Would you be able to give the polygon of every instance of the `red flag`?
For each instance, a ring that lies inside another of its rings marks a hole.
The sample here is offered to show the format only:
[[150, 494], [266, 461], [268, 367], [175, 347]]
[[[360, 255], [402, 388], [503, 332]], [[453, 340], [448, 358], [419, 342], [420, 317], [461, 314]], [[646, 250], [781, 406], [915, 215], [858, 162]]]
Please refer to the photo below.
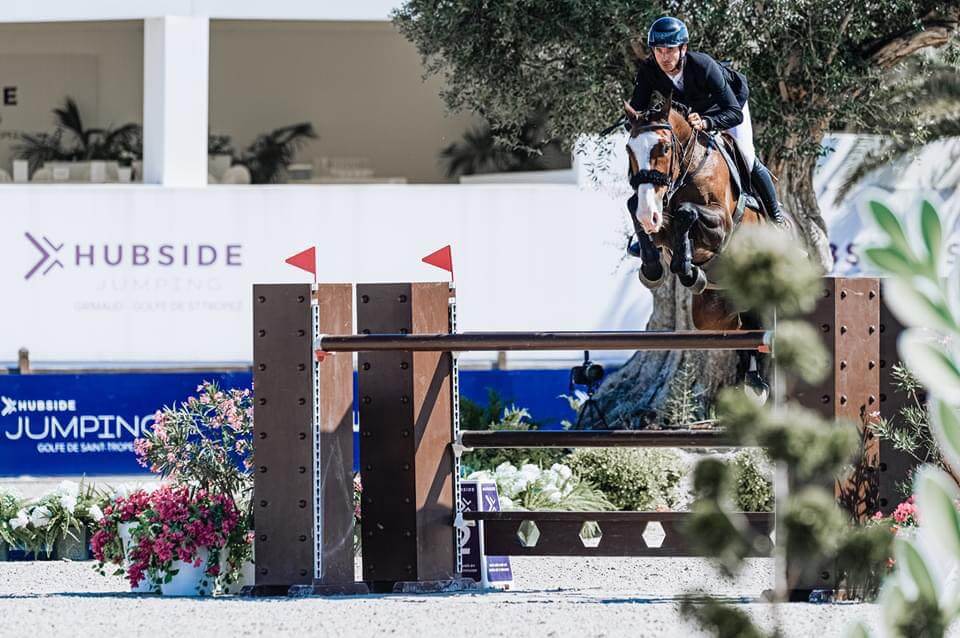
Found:
[[445, 270], [451, 273], [451, 279], [453, 279], [453, 267], [451, 246], [448, 245], [428, 255], [422, 259], [423, 262]]
[[285, 260], [286, 263], [311, 273], [316, 281], [316, 247], [310, 247]]

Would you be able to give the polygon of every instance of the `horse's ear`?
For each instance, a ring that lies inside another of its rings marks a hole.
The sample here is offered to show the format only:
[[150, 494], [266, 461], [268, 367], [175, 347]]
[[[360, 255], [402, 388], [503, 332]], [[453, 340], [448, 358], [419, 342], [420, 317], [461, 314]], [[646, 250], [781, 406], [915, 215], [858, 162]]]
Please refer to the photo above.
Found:
[[662, 120], [668, 120], [669, 118], [672, 107], [672, 99], [673, 91], [670, 91], [666, 97], [664, 101], [662, 106], [660, 115]]
[[628, 101], [624, 101], [624, 107], [626, 115], [628, 119], [632, 124], [639, 120], [639, 113], [630, 105]]

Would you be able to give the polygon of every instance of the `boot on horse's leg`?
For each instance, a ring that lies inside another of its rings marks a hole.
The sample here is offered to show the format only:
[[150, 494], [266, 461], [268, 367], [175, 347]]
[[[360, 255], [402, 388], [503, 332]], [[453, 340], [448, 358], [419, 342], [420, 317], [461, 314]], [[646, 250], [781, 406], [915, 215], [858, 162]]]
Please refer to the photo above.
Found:
[[694, 294], [700, 294], [705, 289], [707, 282], [706, 275], [700, 268], [693, 264], [693, 248], [689, 233], [700, 215], [694, 205], [682, 204], [674, 211], [673, 220], [676, 241], [670, 267], [672, 272], [676, 274], [681, 284], [686, 287], [691, 289]]
[[760, 198], [768, 215], [772, 221], [778, 225], [782, 225], [786, 222], [783, 213], [782, 208], [778, 200], [776, 191], [771, 174], [758, 158], [755, 159], [753, 168], [751, 174], [751, 179], [755, 192]]
[[659, 288], [665, 282], [665, 273], [663, 268], [661, 251], [638, 223], [635, 216], [638, 196], [634, 194], [628, 201], [627, 206], [636, 232], [637, 240], [631, 242], [628, 246], [628, 254], [641, 259], [642, 264], [638, 274], [640, 281], [649, 289]]
[[[740, 351], [740, 365], [738, 365], [738, 381], [742, 382], [746, 394], [752, 398], [760, 405], [765, 404], [770, 394], [770, 387], [767, 381], [770, 360], [768, 355], [754, 351]], [[743, 312], [741, 316], [741, 328], [747, 330], [756, 330], [763, 329], [762, 322], [755, 312]], [[743, 375], [739, 376], [742, 369]]]

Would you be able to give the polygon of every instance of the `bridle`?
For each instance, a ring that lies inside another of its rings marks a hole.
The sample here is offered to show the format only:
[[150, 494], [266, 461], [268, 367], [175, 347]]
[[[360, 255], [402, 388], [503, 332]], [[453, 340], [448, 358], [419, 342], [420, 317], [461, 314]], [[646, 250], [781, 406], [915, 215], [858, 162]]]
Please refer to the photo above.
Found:
[[[641, 184], [651, 184], [657, 186], [668, 186], [663, 198], [664, 211], [668, 209], [668, 205], [672, 197], [685, 183], [687, 179], [694, 174], [689, 172], [691, 160], [687, 160], [688, 154], [696, 144], [700, 131], [694, 131], [685, 147], [680, 143], [670, 123], [655, 123], [645, 125], [630, 131], [631, 135], [661, 130], [667, 130], [671, 134], [671, 147], [679, 149], [679, 153], [671, 153], [669, 175], [657, 170], [641, 169], [629, 175], [629, 183], [635, 192]], [[628, 201], [633, 202], [631, 214], [635, 214], [636, 200], [635, 195]], [[628, 145], [627, 150], [639, 167], [639, 162]], [[673, 178], [675, 164], [680, 167], [677, 179]]]

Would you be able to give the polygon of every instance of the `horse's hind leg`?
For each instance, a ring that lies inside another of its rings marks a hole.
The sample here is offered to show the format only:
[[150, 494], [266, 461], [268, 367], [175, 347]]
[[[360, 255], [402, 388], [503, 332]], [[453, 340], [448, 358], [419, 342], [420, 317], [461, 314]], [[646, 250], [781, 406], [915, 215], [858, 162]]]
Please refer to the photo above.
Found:
[[[768, 382], [770, 361], [769, 355], [758, 351], [740, 351], [741, 363], [744, 367], [743, 377], [740, 377], [740, 371], [738, 365], [738, 380], [742, 379], [746, 388], [754, 393], [761, 402], [765, 402], [770, 391], [770, 387]], [[741, 322], [744, 330], [757, 330], [764, 329], [761, 319], [754, 311], [741, 312]]]

